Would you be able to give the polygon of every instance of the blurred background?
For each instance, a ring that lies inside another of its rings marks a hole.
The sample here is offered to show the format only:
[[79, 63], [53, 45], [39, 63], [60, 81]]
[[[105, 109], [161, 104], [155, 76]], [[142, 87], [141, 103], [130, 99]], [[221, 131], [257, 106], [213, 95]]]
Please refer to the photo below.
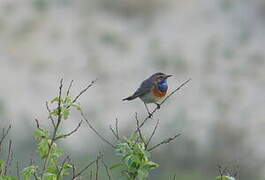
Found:
[[[217, 164], [231, 167], [239, 171], [239, 180], [262, 180], [265, 175], [265, 148], [264, 143], [265, 133], [265, 63], [264, 59], [265, 25], [265, 0], [259, 0], [166, 0], [23, 0], [1, 0], [0, 5], [0, 122], [0, 129], [12, 124], [11, 137], [14, 143], [14, 159], [19, 161], [21, 166], [27, 165], [31, 158], [35, 158], [36, 142], [33, 137], [33, 131], [36, 127], [34, 119], [38, 118], [42, 126], [49, 126], [45, 103], [57, 95], [60, 78], [64, 78], [65, 86], [74, 80], [72, 95], [75, 95], [91, 81], [97, 78], [97, 82], [80, 100], [86, 115], [103, 134], [113, 141], [108, 127], [118, 118], [123, 135], [128, 135], [135, 126], [134, 113], [138, 112], [141, 119], [147, 115], [141, 100], [122, 103], [121, 99], [133, 93], [143, 79], [158, 71], [174, 75], [169, 81], [171, 91], [186, 79], [192, 78], [191, 82], [174, 95], [145, 126], [144, 133], [148, 134], [155, 124], [155, 120], [160, 119], [160, 125], [152, 143], [157, 143], [162, 139], [178, 132], [182, 133], [182, 137], [170, 144], [154, 151], [152, 155], [154, 161], [160, 164], [160, 168], [153, 170], [150, 179], [155, 180], [168, 179], [176, 173], [178, 180], [211, 180], [217, 173]], [[116, 162], [112, 149], [95, 135], [84, 125], [80, 131], [61, 144], [77, 163], [81, 167], [96, 156], [98, 151], [103, 151], [109, 164]], [[63, 131], [73, 130], [81, 118], [77, 111], [65, 122]]]

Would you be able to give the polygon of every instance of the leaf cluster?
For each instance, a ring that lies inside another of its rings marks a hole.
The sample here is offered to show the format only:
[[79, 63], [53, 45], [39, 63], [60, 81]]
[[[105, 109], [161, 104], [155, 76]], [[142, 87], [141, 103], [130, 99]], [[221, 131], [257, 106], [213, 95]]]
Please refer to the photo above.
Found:
[[143, 142], [139, 141], [139, 135], [138, 133], [134, 133], [130, 138], [126, 138], [126, 137], [123, 138], [123, 142], [117, 144], [116, 153], [119, 157], [120, 155], [123, 163], [113, 165], [111, 168], [122, 166], [122, 172], [127, 175], [128, 179], [132, 180], [137, 178], [141, 180], [143, 180], [147, 178], [150, 170], [159, 167], [159, 165], [151, 160], [151, 156], [150, 152], [146, 150], [146, 146]]

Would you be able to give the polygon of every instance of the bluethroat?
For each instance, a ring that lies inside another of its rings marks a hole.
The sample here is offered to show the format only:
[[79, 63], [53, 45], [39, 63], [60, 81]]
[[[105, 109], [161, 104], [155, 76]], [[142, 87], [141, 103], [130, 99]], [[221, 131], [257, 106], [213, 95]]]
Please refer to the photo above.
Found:
[[127, 100], [129, 101], [139, 97], [144, 103], [146, 108], [149, 115], [150, 117], [151, 115], [151, 114], [146, 104], [151, 103], [155, 103], [159, 109], [160, 107], [161, 106], [157, 103], [166, 96], [167, 90], [168, 89], [167, 78], [173, 75], [169, 75], [159, 72], [152, 75], [141, 83], [140, 87], [134, 92], [134, 94], [128, 97], [123, 99], [124, 100], [122, 101]]

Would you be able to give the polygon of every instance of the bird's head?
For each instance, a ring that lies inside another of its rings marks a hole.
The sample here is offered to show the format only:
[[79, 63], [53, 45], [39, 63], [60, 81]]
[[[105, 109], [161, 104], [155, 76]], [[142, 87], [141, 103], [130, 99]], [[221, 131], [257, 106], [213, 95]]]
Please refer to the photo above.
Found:
[[173, 75], [168, 75], [164, 73], [160, 72], [153, 74], [152, 77], [153, 81], [157, 83], [166, 83], [167, 78], [172, 76]]

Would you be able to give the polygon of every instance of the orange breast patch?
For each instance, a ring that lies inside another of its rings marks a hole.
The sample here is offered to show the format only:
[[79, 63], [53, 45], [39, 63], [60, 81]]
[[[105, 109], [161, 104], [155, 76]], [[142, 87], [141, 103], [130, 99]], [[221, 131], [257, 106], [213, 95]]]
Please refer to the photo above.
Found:
[[155, 97], [157, 97], [161, 98], [165, 96], [167, 91], [163, 91], [163, 92], [158, 89], [159, 88], [154, 87], [153, 89], [152, 87], [152, 92]]

